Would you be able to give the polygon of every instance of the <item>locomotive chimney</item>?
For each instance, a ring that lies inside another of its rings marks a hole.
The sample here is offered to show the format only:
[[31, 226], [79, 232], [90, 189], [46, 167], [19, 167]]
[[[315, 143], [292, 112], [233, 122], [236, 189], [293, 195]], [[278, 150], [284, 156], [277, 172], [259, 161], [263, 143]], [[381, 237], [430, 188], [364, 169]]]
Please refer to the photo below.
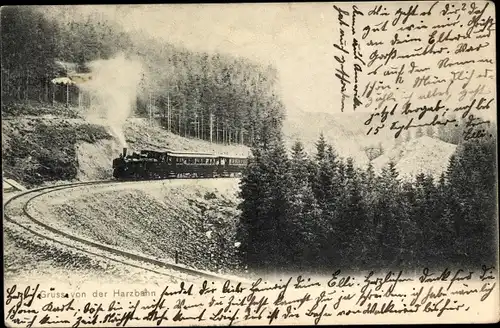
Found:
[[127, 154], [127, 149], [125, 146], [123, 149], [123, 157], [125, 158]]

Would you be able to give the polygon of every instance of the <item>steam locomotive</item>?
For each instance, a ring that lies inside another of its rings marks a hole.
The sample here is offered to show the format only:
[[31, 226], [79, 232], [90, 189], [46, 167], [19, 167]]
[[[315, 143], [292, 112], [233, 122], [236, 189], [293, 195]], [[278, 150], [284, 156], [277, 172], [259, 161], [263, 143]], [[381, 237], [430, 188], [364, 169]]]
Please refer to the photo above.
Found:
[[149, 150], [143, 150], [138, 153], [127, 155], [127, 148], [123, 148], [123, 152], [119, 157], [114, 159], [112, 163], [113, 171], [113, 178], [121, 180], [143, 180], [162, 179], [185, 178], [202, 178], [235, 177], [240, 176], [248, 161], [246, 157], [224, 156], [220, 156], [206, 153], [175, 152], [171, 151], [161, 152]]

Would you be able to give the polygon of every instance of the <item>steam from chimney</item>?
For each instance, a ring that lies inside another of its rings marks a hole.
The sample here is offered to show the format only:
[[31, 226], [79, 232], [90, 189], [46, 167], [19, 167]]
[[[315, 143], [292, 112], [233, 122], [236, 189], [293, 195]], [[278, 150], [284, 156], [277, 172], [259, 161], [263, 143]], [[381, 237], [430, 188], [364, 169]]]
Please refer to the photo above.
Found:
[[143, 68], [140, 62], [128, 59], [122, 54], [108, 60], [99, 60], [92, 62], [87, 65], [90, 68], [92, 79], [85, 83], [79, 85], [80, 89], [87, 93], [91, 98], [91, 108], [87, 113], [87, 120], [99, 124], [107, 126], [118, 142], [120, 147], [126, 147], [127, 145], [124, 133], [124, 125], [127, 119], [131, 114], [137, 97], [138, 87], [143, 75]]

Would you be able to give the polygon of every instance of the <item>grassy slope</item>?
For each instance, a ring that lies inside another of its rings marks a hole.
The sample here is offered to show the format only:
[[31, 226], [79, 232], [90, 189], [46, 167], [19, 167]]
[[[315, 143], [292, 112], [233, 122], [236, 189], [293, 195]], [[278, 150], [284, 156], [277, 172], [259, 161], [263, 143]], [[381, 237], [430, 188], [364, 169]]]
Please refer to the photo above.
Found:
[[396, 167], [401, 177], [408, 178], [414, 177], [420, 173], [431, 174], [437, 179], [446, 170], [450, 156], [455, 153], [456, 145], [451, 144], [428, 136], [424, 136], [407, 142], [404, 142], [400, 145], [388, 150], [387, 152], [373, 161], [374, 168], [377, 173], [392, 160], [396, 163]]
[[61, 229], [102, 243], [145, 254], [173, 262], [178, 251], [180, 263], [200, 269], [223, 272], [234, 271], [238, 267], [235, 244], [235, 233], [239, 211], [236, 211], [238, 183], [237, 179], [221, 179], [217, 180], [193, 180], [159, 181], [138, 186], [123, 186], [100, 190], [84, 188], [66, 195], [63, 202], [56, 194], [42, 197], [31, 208], [36, 209], [38, 217]]

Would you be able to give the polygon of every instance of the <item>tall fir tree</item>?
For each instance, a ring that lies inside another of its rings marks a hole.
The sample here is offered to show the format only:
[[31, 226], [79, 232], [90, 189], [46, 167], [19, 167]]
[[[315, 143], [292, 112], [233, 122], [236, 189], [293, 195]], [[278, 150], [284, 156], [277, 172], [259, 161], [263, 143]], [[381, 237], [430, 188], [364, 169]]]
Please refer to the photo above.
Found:
[[322, 220], [327, 226], [327, 231], [324, 238], [321, 242], [321, 250], [324, 255], [321, 264], [325, 266], [338, 262], [339, 250], [337, 246], [338, 241], [338, 228], [335, 224], [338, 219], [338, 206], [340, 190], [341, 187], [338, 176], [338, 166], [340, 161], [334, 149], [326, 143], [323, 135], [320, 136], [316, 146], [315, 166], [316, 170], [312, 185], [312, 189], [322, 215]]
[[326, 227], [322, 219], [321, 212], [313, 193], [311, 181], [307, 178], [310, 173], [309, 168], [311, 162], [304, 151], [303, 145], [297, 141], [292, 148], [291, 167], [290, 200], [290, 212], [288, 215], [290, 226], [288, 230], [291, 248], [295, 250], [293, 253], [293, 262], [297, 265], [291, 268], [301, 271], [309, 269], [312, 266], [318, 265], [322, 255], [320, 251], [321, 241], [326, 239], [324, 235]]
[[[286, 270], [289, 264], [293, 262], [293, 251], [290, 247], [289, 242], [290, 238], [288, 217], [290, 204], [290, 163], [279, 131], [268, 128], [260, 137], [260, 147], [255, 148], [247, 169], [242, 178], [240, 186], [242, 201], [239, 206], [242, 212], [238, 234], [241, 244], [243, 259], [249, 266], [259, 270]], [[262, 248], [269, 253], [265, 256], [261, 256]]]
[[345, 168], [345, 185], [340, 196], [342, 203], [340, 207], [339, 214], [340, 219], [338, 225], [341, 232], [339, 237], [340, 241], [339, 246], [343, 250], [341, 259], [344, 261], [352, 261], [352, 268], [359, 268], [368, 264], [369, 260], [366, 256], [371, 246], [372, 241], [370, 237], [371, 231], [371, 225], [367, 213], [367, 209], [363, 200], [361, 174], [354, 166], [354, 162], [352, 158], [347, 158]]
[[404, 199], [402, 196], [399, 174], [396, 169], [395, 163], [391, 161], [383, 168], [377, 184], [378, 196], [374, 209], [377, 226], [378, 250], [381, 263], [388, 266], [401, 265], [400, 261], [404, 252], [403, 244], [404, 240], [403, 230], [405, 226], [409, 221], [406, 213]]
[[324, 211], [328, 205], [328, 201], [333, 197], [335, 177], [337, 168], [338, 160], [333, 148], [328, 146], [324, 138], [322, 133], [316, 145], [316, 169], [313, 190], [318, 203]]

